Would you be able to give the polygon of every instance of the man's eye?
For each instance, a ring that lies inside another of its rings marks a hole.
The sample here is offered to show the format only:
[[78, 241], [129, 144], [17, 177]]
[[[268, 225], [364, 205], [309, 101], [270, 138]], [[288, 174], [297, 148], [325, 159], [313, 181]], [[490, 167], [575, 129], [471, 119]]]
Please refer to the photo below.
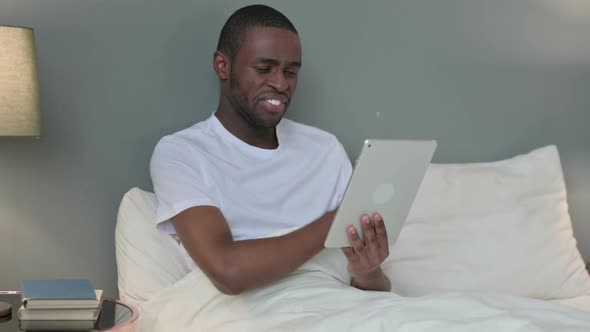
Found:
[[260, 73], [267, 73], [271, 71], [271, 68], [269, 67], [255, 67], [255, 70]]
[[291, 71], [285, 71], [285, 75], [289, 77], [295, 77], [299, 74], [297, 72]]

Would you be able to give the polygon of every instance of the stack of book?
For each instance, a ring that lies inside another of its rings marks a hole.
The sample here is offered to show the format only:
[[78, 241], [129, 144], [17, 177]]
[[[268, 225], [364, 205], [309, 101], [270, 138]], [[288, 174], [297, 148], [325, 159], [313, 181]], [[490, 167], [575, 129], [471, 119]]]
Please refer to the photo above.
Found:
[[100, 313], [101, 298], [102, 290], [95, 290], [88, 279], [57, 279], [49, 280], [21, 280], [21, 288], [22, 304], [18, 311], [18, 315], [21, 325], [64, 326], [87, 326], [92, 327], [98, 318]]

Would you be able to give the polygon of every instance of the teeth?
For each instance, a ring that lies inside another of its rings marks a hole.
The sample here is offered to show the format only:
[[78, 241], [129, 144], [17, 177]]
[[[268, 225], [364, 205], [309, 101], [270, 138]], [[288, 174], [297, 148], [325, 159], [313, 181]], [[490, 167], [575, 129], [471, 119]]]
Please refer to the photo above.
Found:
[[278, 100], [274, 99], [268, 99], [267, 102], [273, 105], [277, 106], [281, 104], [282, 103]]

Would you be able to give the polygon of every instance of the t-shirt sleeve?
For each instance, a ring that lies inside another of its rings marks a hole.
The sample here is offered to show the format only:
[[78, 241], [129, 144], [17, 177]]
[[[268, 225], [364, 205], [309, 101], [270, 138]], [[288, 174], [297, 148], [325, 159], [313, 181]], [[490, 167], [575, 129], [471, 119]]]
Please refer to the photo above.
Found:
[[157, 145], [152, 156], [150, 164], [150, 172], [155, 194], [157, 199], [156, 222], [159, 228], [171, 234], [176, 233], [169, 219], [188, 208], [205, 205], [219, 207], [219, 200], [216, 194], [215, 188], [207, 176], [203, 161], [199, 160], [198, 154], [181, 142], [175, 142], [174, 138], [164, 137]]
[[336, 141], [336, 145], [335, 149], [336, 154], [336, 158], [339, 162], [338, 161], [339, 168], [336, 183], [336, 187], [331, 201], [329, 210], [331, 211], [335, 209], [340, 205], [352, 174], [352, 165], [345, 150], [340, 142]]

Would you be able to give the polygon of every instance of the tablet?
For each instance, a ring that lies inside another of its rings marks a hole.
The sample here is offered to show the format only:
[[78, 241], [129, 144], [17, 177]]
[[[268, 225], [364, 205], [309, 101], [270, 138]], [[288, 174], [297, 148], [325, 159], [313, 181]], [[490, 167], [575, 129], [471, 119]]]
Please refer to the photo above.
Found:
[[393, 245], [397, 239], [407, 217], [421, 183], [438, 143], [433, 140], [378, 140], [370, 139], [365, 141], [359, 158], [356, 163], [353, 173], [346, 190], [343, 199], [334, 219], [324, 244], [326, 248], [350, 247], [347, 230], [349, 225], [354, 225], [362, 239], [364, 239], [363, 231], [360, 222], [361, 215], [365, 213], [369, 214], [378, 213], [382, 216], [387, 231], [389, 246]]

